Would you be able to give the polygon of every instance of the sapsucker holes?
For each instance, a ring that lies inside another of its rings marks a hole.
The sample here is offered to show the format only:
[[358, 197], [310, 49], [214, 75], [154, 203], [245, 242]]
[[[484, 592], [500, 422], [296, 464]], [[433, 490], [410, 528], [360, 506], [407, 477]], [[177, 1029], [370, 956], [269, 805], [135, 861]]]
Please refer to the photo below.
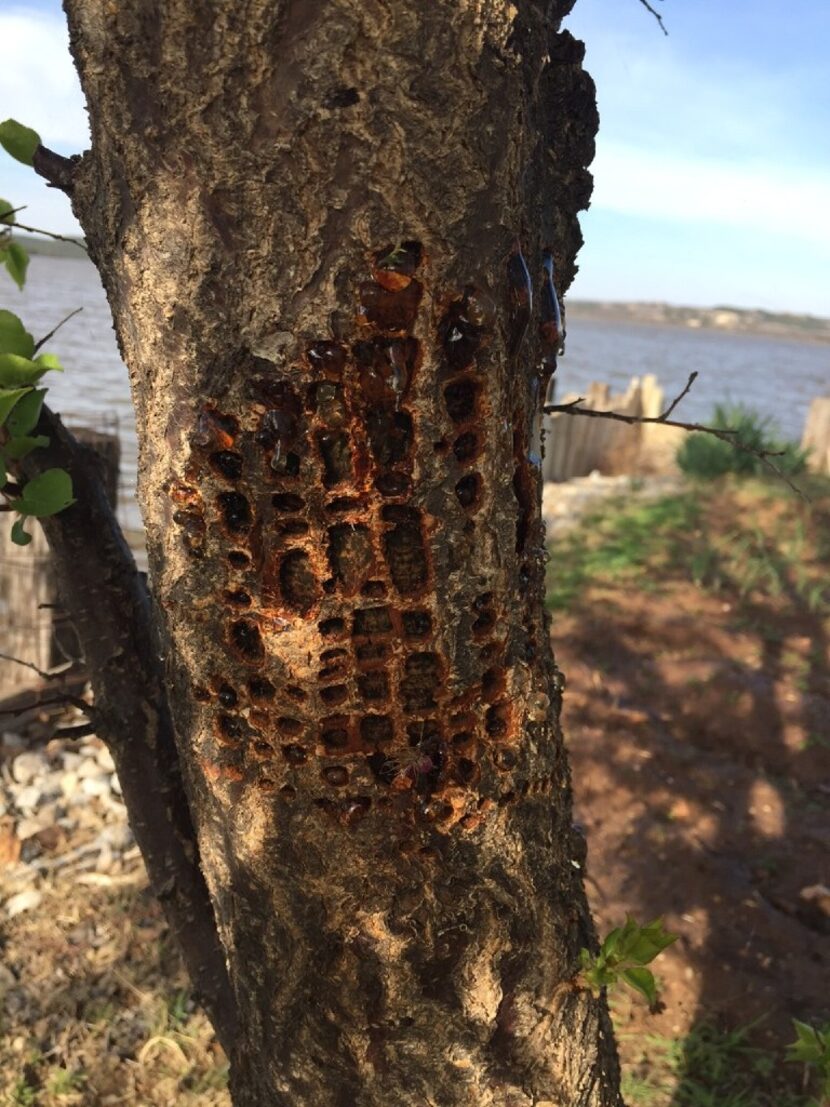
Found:
[[308, 554], [302, 550], [293, 550], [284, 556], [280, 564], [279, 574], [280, 590], [286, 606], [302, 615], [308, 614], [319, 600], [319, 585]]
[[238, 492], [224, 492], [217, 497], [217, 503], [222, 514], [224, 523], [228, 531], [232, 533], [237, 533], [247, 530], [251, 527], [253, 520], [250, 504], [245, 496]]
[[256, 624], [248, 620], [239, 620], [231, 624], [230, 631], [232, 644], [245, 661], [258, 662], [263, 658], [265, 653], [260, 631]]
[[394, 735], [394, 728], [392, 720], [389, 716], [378, 714], [367, 714], [360, 719], [360, 737], [368, 745], [392, 742]]
[[229, 481], [236, 481], [241, 478], [243, 470], [243, 459], [240, 453], [225, 450], [212, 453], [209, 458], [209, 462], [216, 472]]
[[457, 424], [463, 423], [472, 419], [476, 411], [476, 405], [479, 388], [476, 382], [468, 378], [462, 378], [447, 385], [444, 390], [444, 398], [448, 414], [453, 422]]

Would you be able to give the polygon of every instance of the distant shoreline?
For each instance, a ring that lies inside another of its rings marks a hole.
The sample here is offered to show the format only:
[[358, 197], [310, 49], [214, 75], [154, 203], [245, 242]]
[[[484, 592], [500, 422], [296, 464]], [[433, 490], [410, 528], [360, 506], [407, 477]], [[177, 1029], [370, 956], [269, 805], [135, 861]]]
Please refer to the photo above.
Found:
[[584, 321], [679, 327], [688, 330], [700, 330], [767, 337], [775, 337], [830, 345], [830, 319], [813, 316], [720, 306], [711, 308], [683, 307], [660, 303], [634, 302], [607, 302], [575, 300], [566, 302], [567, 317]]
[[[608, 302], [581, 300], [567, 300], [567, 315], [574, 319], [601, 322], [667, 326], [790, 339], [830, 344], [830, 319], [815, 316], [720, 306], [705, 308], [676, 306], [663, 303], [635, 302]], [[20, 243], [34, 256], [65, 257], [83, 260], [85, 256], [75, 243], [83, 243], [80, 238], [69, 241], [51, 240], [19, 233]]]

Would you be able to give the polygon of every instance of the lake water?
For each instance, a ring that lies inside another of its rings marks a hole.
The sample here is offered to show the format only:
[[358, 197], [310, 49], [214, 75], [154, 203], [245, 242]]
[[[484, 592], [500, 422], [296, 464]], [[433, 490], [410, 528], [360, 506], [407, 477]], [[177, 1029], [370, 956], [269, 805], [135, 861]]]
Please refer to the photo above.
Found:
[[[670, 398], [682, 389], [692, 369], [700, 373], [693, 390], [675, 414], [689, 421], [708, 419], [716, 401], [739, 399], [763, 414], [772, 416], [789, 438], [800, 439], [811, 399], [830, 390], [830, 346], [790, 340], [669, 327], [570, 319], [566, 354], [557, 372], [559, 398], [570, 391], [583, 392], [591, 381], [606, 381], [616, 394], [624, 391], [631, 377], [654, 373]], [[38, 257], [32, 257], [26, 287], [19, 295], [9, 281], [4, 282], [3, 305], [19, 314], [36, 338], [50, 331], [59, 320], [80, 305], [82, 312], [63, 327], [48, 346], [61, 358], [67, 372], [49, 375], [49, 402], [72, 425], [85, 424], [104, 430], [117, 426], [122, 440], [122, 521], [131, 528], [140, 525], [134, 494], [136, 470], [135, 432], [126, 371], [119, 356], [107, 304], [95, 270], [88, 260]]]

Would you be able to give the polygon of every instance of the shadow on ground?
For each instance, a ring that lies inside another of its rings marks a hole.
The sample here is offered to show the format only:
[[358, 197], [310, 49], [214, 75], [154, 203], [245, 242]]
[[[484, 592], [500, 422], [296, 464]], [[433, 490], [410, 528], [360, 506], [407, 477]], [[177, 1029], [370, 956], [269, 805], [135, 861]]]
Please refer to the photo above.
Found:
[[[793, 1037], [791, 1018], [820, 1022], [830, 1015], [827, 986], [830, 951], [830, 897], [826, 894], [830, 812], [830, 672], [827, 639], [830, 589], [823, 590], [830, 535], [827, 499], [808, 508], [780, 495], [730, 488], [685, 502], [654, 546], [654, 533], [641, 535], [620, 560], [620, 526], [593, 522], [585, 535], [553, 550], [552, 574], [561, 558], [573, 576], [583, 542], [591, 569], [552, 620], [557, 661], [568, 677], [563, 720], [573, 763], [577, 813], [589, 840], [589, 891], [601, 934], [632, 914], [641, 922], [661, 915], [680, 939], [656, 964], [666, 1010], [652, 1017], [639, 1005], [615, 1001], [622, 1052], [634, 1072], [644, 1051], [674, 1049], [675, 1092], [630, 1082], [629, 1103], [696, 1105], [797, 1103], [798, 1072], [780, 1064], [780, 1051]], [[732, 1099], [726, 1090], [707, 1099], [688, 1069], [700, 1063], [701, 1033], [743, 1027], [757, 1021], [749, 1037], [761, 1050], [746, 1052], [754, 1098]], [[640, 518], [666, 520], [666, 511], [639, 508]], [[646, 547], [663, 551], [655, 560]]]

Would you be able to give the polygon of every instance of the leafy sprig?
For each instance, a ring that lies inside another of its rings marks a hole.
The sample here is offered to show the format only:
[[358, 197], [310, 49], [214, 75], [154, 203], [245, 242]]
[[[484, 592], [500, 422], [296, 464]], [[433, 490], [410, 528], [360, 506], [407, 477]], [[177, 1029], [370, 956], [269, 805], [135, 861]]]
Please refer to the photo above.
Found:
[[[11, 478], [9, 469], [35, 449], [48, 446], [49, 438], [35, 433], [47, 389], [36, 386], [48, 371], [63, 371], [58, 358], [51, 353], [37, 353], [39, 346], [16, 313], [0, 308], [0, 496], [5, 502], [0, 505], [0, 510], [18, 514], [11, 531], [12, 541], [24, 546], [32, 540], [25, 527], [26, 518], [51, 516], [74, 503], [71, 477], [63, 469], [49, 468], [21, 485]], [[0, 199], [0, 260], [20, 289], [24, 287], [29, 258], [26, 251], [12, 236], [16, 211], [8, 201]], [[12, 157], [31, 166], [40, 139], [36, 132], [10, 119], [0, 123], [0, 144]]]
[[656, 1010], [658, 1002], [657, 984], [653, 974], [646, 966], [677, 939], [678, 935], [667, 932], [659, 918], [644, 926], [640, 926], [631, 916], [627, 916], [625, 924], [611, 931], [602, 943], [599, 952], [595, 954], [584, 947], [580, 952], [581, 971], [580, 976], [582, 983], [597, 995], [604, 988], [611, 988], [621, 983], [627, 985], [645, 997], [651, 1010]]

